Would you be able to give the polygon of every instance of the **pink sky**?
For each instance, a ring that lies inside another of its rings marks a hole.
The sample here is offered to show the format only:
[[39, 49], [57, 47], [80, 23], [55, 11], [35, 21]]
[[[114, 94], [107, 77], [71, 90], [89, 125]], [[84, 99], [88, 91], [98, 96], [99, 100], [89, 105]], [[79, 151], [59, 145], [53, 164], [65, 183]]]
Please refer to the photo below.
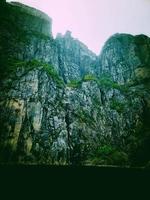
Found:
[[150, 0], [19, 0], [17, 1], [33, 7], [34, 7], [43, 11], [49, 15], [53, 20], [53, 24], [52, 29], [54, 37], [59, 32], [64, 34], [66, 30], [70, 30], [75, 38], [77, 38], [84, 43], [93, 51], [98, 55], [104, 43], [109, 37], [115, 33], [145, 34], [150, 36]]

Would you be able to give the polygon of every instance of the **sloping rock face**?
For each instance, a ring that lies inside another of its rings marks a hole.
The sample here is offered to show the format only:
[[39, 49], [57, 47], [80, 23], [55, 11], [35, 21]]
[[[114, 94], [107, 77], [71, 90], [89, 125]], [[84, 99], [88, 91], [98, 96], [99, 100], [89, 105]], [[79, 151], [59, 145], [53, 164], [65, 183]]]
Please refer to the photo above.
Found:
[[58, 48], [59, 54], [59, 58], [58, 56], [59, 62], [60, 74], [63, 78], [65, 82], [66, 83], [70, 81], [71, 80], [78, 79], [88, 73], [94, 73], [95, 71], [96, 66], [97, 56], [92, 52], [82, 43], [76, 39], [73, 38], [70, 31], [67, 31], [65, 35], [63, 36], [60, 34], [58, 34], [56, 40]]
[[0, 20], [1, 24], [0, 39], [0, 68], [1, 72], [0, 89], [0, 121], [1, 125], [0, 142], [0, 161], [4, 163], [45, 164], [83, 164], [98, 165], [102, 164], [121, 165], [147, 165], [150, 159], [149, 153], [150, 143], [150, 128], [149, 124], [150, 110], [150, 93], [149, 89], [150, 65], [150, 39], [143, 35], [135, 36], [124, 34], [116, 34], [107, 40], [103, 48], [100, 56], [98, 57], [93, 53], [83, 44], [72, 37], [69, 31], [63, 36], [59, 34], [54, 41], [51, 32], [51, 20], [44, 14], [39, 11], [17, 3], [3, 4], [0, 9]]
[[105, 73], [110, 74], [111, 77], [112, 75], [113, 80], [119, 83], [126, 83], [130, 81], [135, 78], [135, 70], [140, 67], [148, 66], [150, 61], [150, 57], [149, 53], [150, 51], [149, 42], [149, 38], [143, 35], [139, 35], [134, 37], [132, 35], [124, 34], [116, 34], [110, 38], [106, 43], [104, 47], [100, 56], [100, 64], [101, 62], [100, 74], [104, 74]]

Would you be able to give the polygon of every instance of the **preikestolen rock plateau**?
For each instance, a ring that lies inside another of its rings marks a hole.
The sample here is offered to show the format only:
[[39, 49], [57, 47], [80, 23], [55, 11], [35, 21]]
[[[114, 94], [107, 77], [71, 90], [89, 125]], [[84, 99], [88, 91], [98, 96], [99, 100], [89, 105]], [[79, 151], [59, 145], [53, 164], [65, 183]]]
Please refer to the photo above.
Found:
[[47, 15], [40, 11], [22, 4], [14, 2], [8, 3], [3, 2], [0, 6], [0, 22], [1, 26], [0, 31], [0, 163], [7, 164], [31, 164], [54, 165], [104, 165], [145, 167], [150, 165], [150, 38], [144, 35], [115, 34], [108, 39], [103, 47], [99, 56], [96, 55], [91, 51], [80, 41], [72, 37], [71, 32], [67, 31], [64, 35], [60, 34], [54, 39], [52, 33], [52, 20]]

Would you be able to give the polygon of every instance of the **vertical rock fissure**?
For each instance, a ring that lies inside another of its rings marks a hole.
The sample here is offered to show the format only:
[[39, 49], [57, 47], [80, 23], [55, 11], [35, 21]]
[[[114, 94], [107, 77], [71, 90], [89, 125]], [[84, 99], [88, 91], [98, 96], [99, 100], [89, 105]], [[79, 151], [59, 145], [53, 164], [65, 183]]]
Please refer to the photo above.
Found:
[[71, 121], [70, 123], [70, 116], [69, 105], [70, 104], [66, 103], [65, 108], [65, 119], [67, 134], [67, 163], [70, 164], [71, 164], [71, 153], [72, 149], [71, 140], [70, 125]]

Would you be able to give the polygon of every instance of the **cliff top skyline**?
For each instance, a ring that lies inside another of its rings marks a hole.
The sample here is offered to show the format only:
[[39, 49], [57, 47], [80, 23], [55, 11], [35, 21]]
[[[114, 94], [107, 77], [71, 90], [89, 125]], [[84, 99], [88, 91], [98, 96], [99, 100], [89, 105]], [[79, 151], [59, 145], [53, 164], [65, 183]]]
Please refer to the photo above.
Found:
[[[89, 49], [90, 49], [97, 54], [99, 54], [102, 47], [107, 39], [112, 35], [116, 33], [129, 33], [134, 35], [139, 34], [145, 34], [150, 36], [150, 29], [149, 25], [150, 13], [150, 0], [124, 0], [120, 2], [120, 0], [107, 0], [103, 1], [95, 0], [60, 0], [62, 1], [57, 0], [53, 1], [54, 0], [16, 0], [16, 1], [38, 9], [44, 12], [50, 16], [53, 20], [52, 31], [55, 38], [58, 32], [64, 34], [68, 30], [72, 31], [72, 36], [78, 39], [87, 45]], [[7, 0], [7, 2], [11, 2], [11, 0]]]

